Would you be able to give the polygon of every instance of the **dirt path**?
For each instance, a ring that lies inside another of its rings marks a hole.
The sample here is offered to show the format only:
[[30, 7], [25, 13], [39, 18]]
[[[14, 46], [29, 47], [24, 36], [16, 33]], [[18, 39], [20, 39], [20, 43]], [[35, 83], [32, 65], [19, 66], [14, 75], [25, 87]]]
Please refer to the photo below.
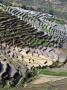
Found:
[[37, 79], [31, 82], [31, 84], [40, 84], [51, 81], [51, 82], [64, 79], [67, 78], [67, 77], [54, 76], [42, 75], [40, 75]]
[[22, 87], [22, 86], [12, 89], [15, 90], [67, 90], [67, 78], [61, 80], [59, 80], [52, 82], [45, 83], [39, 84], [30, 85], [30, 84], [26, 87]]

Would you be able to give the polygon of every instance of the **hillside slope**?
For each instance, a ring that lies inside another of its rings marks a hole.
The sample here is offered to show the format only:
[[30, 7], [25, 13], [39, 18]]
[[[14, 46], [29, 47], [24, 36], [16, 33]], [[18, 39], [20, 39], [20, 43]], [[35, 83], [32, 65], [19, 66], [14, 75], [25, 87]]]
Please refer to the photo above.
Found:
[[1, 3], [8, 5], [20, 6], [23, 7], [23, 6], [29, 8], [30, 10], [31, 7], [35, 9], [36, 10], [40, 11], [49, 12], [52, 10], [53, 14], [58, 17], [62, 18], [66, 20], [67, 18], [67, 0], [0, 0]]

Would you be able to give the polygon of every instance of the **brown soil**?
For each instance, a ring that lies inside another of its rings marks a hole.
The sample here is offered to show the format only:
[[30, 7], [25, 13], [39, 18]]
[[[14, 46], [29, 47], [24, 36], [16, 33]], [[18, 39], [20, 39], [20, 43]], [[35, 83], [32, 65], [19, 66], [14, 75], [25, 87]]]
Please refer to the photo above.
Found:
[[28, 85], [28, 86], [24, 88], [22, 87], [18, 87], [12, 90], [67, 90], [67, 79], [62, 79], [64, 80], [57, 80], [59, 81], [45, 83], [36, 85]]

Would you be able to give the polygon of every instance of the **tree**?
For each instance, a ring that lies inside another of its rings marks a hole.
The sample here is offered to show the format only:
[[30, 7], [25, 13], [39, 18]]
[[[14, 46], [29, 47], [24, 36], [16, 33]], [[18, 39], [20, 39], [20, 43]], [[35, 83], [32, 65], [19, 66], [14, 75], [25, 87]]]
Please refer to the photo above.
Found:
[[54, 15], [54, 11], [51, 9], [50, 8], [48, 13], [52, 15]]
[[0, 3], [4, 2], [2, 1], [4, 0], [0, 0]]

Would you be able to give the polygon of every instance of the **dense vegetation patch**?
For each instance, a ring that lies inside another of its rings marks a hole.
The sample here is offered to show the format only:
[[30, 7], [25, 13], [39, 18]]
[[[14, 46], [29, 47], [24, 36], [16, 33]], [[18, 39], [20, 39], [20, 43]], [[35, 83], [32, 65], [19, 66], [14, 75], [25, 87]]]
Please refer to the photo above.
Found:
[[62, 71], [64, 72], [62, 72], [52, 71], [48, 69], [42, 69], [40, 72], [40, 74], [48, 75], [55, 76], [66, 76], [67, 78], [67, 72]]
[[65, 24], [65, 21], [62, 19], [57, 18], [53, 18], [51, 19], [50, 20], [50, 21], [55, 22], [58, 24]]

